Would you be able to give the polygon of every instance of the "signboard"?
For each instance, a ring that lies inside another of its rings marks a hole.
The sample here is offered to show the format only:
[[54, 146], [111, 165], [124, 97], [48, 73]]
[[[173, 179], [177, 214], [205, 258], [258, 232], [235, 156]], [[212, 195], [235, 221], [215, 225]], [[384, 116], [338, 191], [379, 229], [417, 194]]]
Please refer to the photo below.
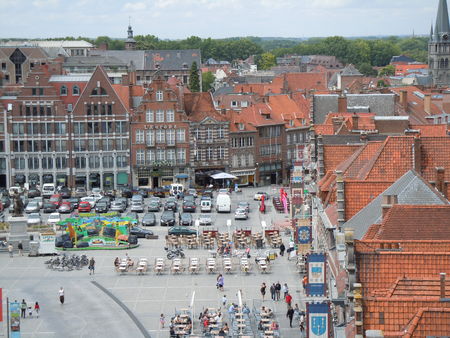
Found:
[[297, 228], [297, 236], [298, 244], [310, 244], [312, 240], [311, 226], [301, 226]]
[[326, 296], [326, 258], [325, 254], [319, 254], [313, 253], [308, 256], [307, 260], [308, 272], [308, 282], [306, 292], [308, 296], [313, 296], [322, 297]]
[[56, 237], [55, 233], [41, 233], [39, 237], [39, 254], [52, 254], [56, 252], [55, 247], [55, 241]]
[[89, 246], [116, 246], [116, 242], [114, 238], [100, 237], [93, 237], [89, 239]]
[[329, 304], [327, 303], [306, 303], [307, 311], [307, 330], [309, 338], [328, 338], [329, 336], [330, 327]]
[[13, 338], [19, 338], [21, 337], [20, 332], [20, 303], [18, 302], [12, 302], [10, 303], [9, 304], [9, 317], [10, 333], [10, 337]]

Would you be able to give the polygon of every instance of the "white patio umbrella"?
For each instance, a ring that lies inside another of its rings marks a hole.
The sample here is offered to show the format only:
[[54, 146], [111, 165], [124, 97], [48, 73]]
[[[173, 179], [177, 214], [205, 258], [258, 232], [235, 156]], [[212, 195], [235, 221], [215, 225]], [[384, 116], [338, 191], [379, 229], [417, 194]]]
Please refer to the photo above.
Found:
[[220, 172], [222, 173], [218, 173], [210, 176], [214, 179], [237, 179], [237, 177], [233, 175], [223, 172]]

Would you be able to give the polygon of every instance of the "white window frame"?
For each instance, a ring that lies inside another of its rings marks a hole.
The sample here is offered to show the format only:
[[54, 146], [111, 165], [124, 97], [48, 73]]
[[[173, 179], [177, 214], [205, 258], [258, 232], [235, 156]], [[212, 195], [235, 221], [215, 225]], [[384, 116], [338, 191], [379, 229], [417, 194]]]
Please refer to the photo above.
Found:
[[145, 151], [140, 149], [136, 151], [136, 164], [139, 165], [144, 165], [145, 163]]
[[175, 122], [175, 113], [173, 109], [170, 109], [166, 110], [166, 122]]
[[155, 134], [154, 130], [147, 130], [146, 133], [146, 145], [149, 146], [154, 146], [155, 142]]
[[159, 108], [156, 112], [156, 122], [159, 123], [163, 123], [164, 121], [164, 110], [160, 109]]
[[175, 129], [167, 129], [166, 132], [166, 141], [168, 145], [175, 145], [176, 137], [175, 133]]
[[156, 143], [159, 144], [164, 143], [165, 141], [165, 130], [159, 129], [161, 130], [156, 130]]
[[185, 129], [177, 129], [176, 136], [176, 141], [179, 142], [185, 142]]
[[157, 92], [156, 90], [156, 101], [160, 102], [163, 101], [164, 98], [163, 91], [158, 90]]
[[135, 143], [138, 144], [143, 144], [144, 142], [144, 131], [139, 129], [137, 129], [136, 132], [135, 139]]
[[146, 111], [146, 122], [149, 123], [153, 123], [154, 121], [154, 110], [148, 109]]

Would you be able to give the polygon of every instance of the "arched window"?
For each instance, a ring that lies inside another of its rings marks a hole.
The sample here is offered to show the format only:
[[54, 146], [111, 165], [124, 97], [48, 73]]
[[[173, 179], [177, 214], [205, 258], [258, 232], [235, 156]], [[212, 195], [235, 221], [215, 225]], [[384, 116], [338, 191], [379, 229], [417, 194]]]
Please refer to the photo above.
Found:
[[434, 63], [432, 59], [431, 58], [429, 65], [430, 69], [433, 69], [434, 65]]
[[80, 90], [79, 86], [75, 85], [74, 85], [72, 89], [72, 95], [75, 96], [79, 96], [80, 94]]
[[444, 68], [445, 66], [445, 60], [443, 59], [440, 60], [440, 64], [439, 68]]
[[102, 96], [107, 95], [107, 94], [106, 90], [102, 87], [97, 87], [93, 89], [91, 93], [91, 96]]
[[60, 95], [63, 96], [67, 96], [67, 88], [64, 84], [62, 87], [61, 85], [60, 91]]
[[449, 65], [449, 61], [447, 57], [445, 60], [445, 63], [444, 68], [447, 69]]

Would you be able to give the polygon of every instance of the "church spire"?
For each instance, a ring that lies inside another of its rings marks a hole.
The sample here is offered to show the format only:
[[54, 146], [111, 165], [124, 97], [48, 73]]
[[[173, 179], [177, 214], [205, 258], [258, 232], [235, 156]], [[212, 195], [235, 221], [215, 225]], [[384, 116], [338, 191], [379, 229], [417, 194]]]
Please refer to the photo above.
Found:
[[446, 0], [440, 0], [437, 15], [434, 34], [439, 38], [441, 38], [443, 34], [447, 34], [450, 33], [450, 27], [447, 2]]
[[126, 40], [125, 41], [125, 49], [128, 50], [134, 50], [136, 47], [136, 42], [133, 36], [133, 32], [131, 24], [131, 18], [129, 18], [129, 24], [127, 32], [128, 36]]
[[430, 37], [430, 41], [433, 40], [433, 24], [431, 24]]

